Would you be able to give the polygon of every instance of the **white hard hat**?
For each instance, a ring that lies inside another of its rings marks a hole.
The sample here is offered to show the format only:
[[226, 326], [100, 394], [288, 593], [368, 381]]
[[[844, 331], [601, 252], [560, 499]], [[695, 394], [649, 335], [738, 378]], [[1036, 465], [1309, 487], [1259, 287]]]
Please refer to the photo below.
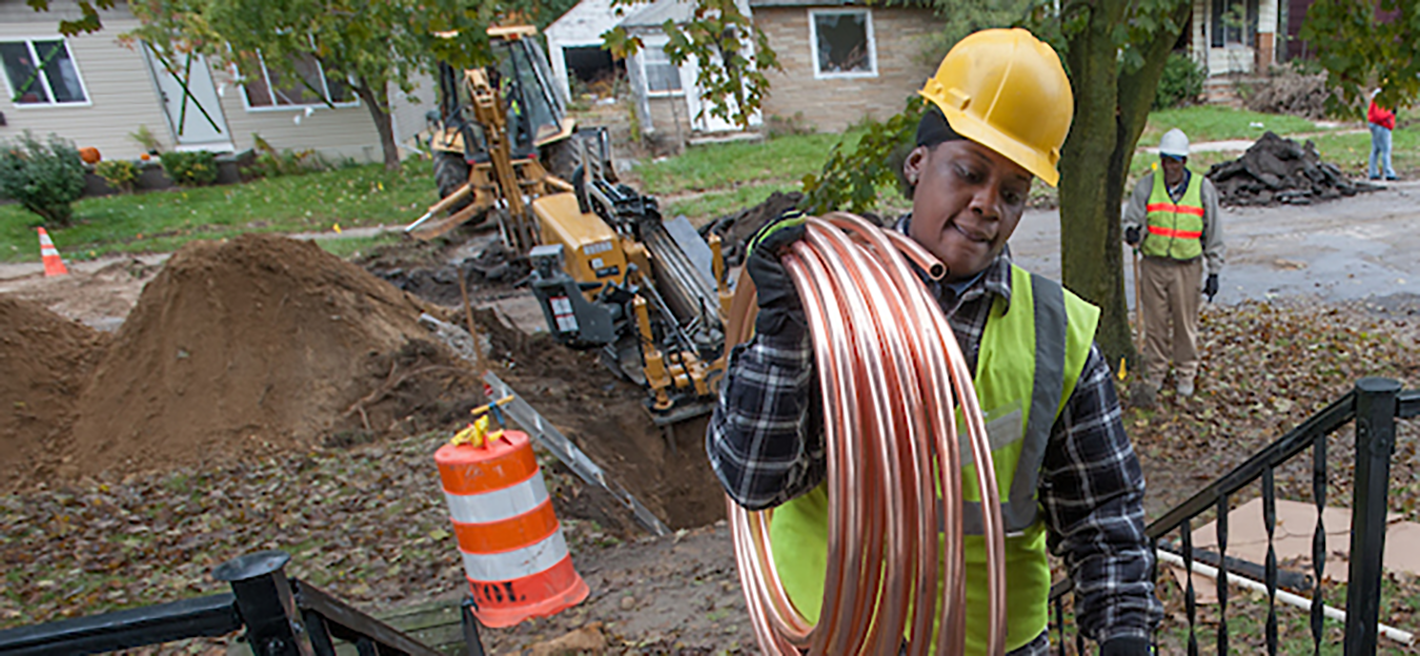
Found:
[[1175, 127], [1163, 135], [1160, 142], [1159, 151], [1161, 155], [1167, 155], [1177, 157], [1187, 157], [1189, 153], [1189, 142], [1187, 137], [1184, 132]]

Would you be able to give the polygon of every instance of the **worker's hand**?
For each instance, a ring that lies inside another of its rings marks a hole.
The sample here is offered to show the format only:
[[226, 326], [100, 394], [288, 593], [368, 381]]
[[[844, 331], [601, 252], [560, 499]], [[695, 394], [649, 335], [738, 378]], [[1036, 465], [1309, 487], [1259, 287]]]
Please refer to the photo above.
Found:
[[1205, 294], [1211, 303], [1219, 290], [1219, 285], [1218, 274], [1214, 273], [1210, 273], [1207, 278], [1203, 290], [1204, 296]]
[[1128, 226], [1124, 232], [1124, 239], [1127, 244], [1132, 247], [1137, 247], [1141, 241], [1140, 230], [1139, 226]]
[[756, 333], [762, 335], [780, 334], [788, 330], [806, 331], [807, 326], [801, 303], [791, 280], [779, 260], [779, 256], [794, 242], [803, 238], [806, 232], [805, 217], [802, 212], [791, 210], [763, 227], [750, 238], [747, 248], [746, 270], [756, 286], [759, 311], [755, 324]]

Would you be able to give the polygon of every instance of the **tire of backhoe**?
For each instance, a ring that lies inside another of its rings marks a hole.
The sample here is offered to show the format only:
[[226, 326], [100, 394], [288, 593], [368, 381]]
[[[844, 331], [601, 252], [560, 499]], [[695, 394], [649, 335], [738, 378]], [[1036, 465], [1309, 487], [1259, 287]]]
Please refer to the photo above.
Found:
[[[449, 152], [437, 152], [434, 159], [434, 176], [440, 199], [446, 198], [468, 182], [471, 167], [460, 154]], [[456, 204], [447, 211], [451, 215], [465, 208], [473, 201], [471, 197]]]

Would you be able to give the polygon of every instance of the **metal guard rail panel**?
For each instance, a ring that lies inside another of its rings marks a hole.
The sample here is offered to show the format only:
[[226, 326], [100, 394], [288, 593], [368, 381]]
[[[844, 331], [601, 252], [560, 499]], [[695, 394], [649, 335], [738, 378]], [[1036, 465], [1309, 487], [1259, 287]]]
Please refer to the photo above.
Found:
[[[360, 655], [441, 656], [439, 652], [312, 585], [286, 577], [284, 567], [290, 556], [276, 550], [245, 555], [217, 566], [212, 577], [231, 584], [233, 592], [86, 617], [0, 631], [0, 656], [101, 653], [195, 638], [224, 636], [245, 628], [243, 637], [255, 656], [336, 656], [333, 638], [353, 644]], [[468, 656], [484, 656], [476, 619], [469, 608], [473, 600], [466, 598], [462, 610], [463, 632]]]
[[138, 647], [189, 638], [222, 636], [238, 630], [244, 625], [234, 607], [235, 597], [231, 592], [216, 595], [85, 617], [0, 631], [0, 653], [6, 656], [98, 653]]

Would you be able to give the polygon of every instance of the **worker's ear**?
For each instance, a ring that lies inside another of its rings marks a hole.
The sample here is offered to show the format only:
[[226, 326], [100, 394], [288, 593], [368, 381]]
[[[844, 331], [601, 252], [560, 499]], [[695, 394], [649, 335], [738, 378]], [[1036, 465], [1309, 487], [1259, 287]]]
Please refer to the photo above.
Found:
[[909, 152], [903, 162], [902, 171], [903, 178], [909, 190], [914, 191], [920, 177], [925, 169], [930, 149], [926, 146], [917, 146]]

